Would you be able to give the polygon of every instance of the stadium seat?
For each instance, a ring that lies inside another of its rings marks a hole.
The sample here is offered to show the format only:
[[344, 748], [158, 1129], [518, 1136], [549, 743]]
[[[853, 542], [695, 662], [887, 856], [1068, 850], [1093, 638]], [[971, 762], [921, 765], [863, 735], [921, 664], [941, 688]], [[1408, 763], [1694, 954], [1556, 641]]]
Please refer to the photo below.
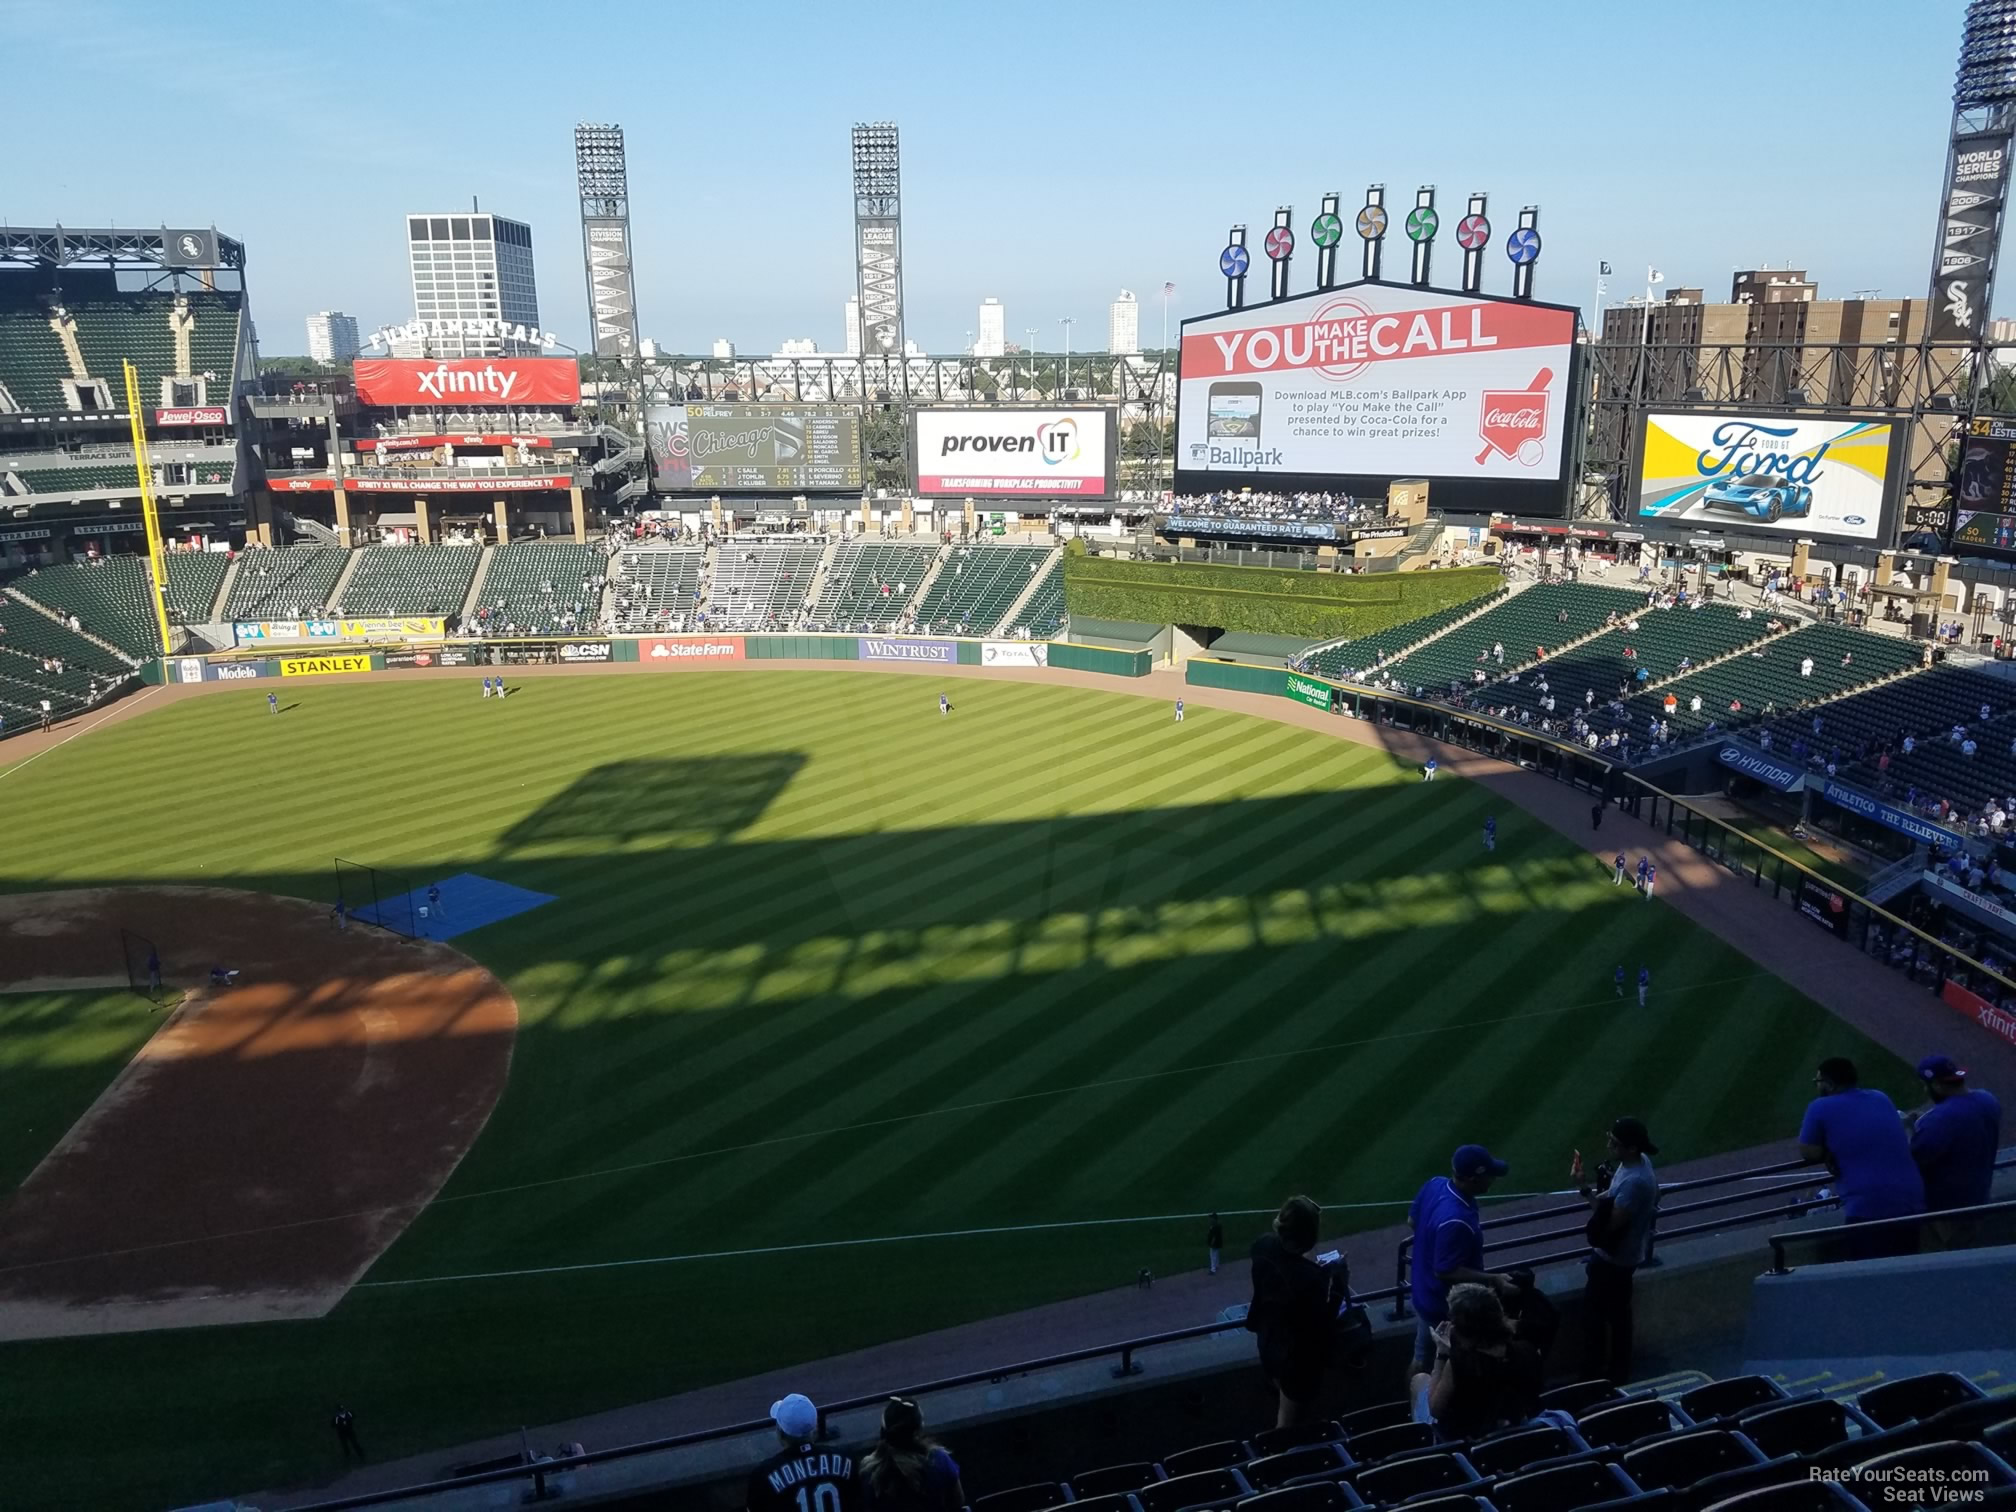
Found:
[[612, 578], [612, 629], [622, 634], [681, 631], [693, 628], [699, 606], [701, 577], [706, 553], [698, 547], [654, 546], [623, 550]]
[[1359, 680], [1384, 657], [1397, 658], [1468, 617], [1492, 606], [1506, 595], [1500, 590], [1372, 634], [1314, 647], [1302, 659], [1308, 671], [1320, 676], [1341, 679]]
[[1270, 1455], [1303, 1445], [1336, 1440], [1344, 1437], [1345, 1429], [1338, 1420], [1320, 1420], [1306, 1423], [1264, 1430], [1254, 1435], [1251, 1444], [1255, 1456]]
[[1756, 1465], [1764, 1458], [1743, 1435], [1723, 1429], [1704, 1429], [1695, 1427], [1636, 1441], [1622, 1456], [1620, 1464], [1637, 1484], [1647, 1490], [1684, 1487], [1706, 1476]]
[[1236, 1504], [1237, 1512], [1350, 1512], [1366, 1504], [1349, 1484], [1339, 1481], [1317, 1481], [1249, 1497]]
[[1495, 1512], [1493, 1504], [1484, 1497], [1467, 1492], [1418, 1498], [1406, 1504], [1414, 1512]]
[[1849, 1492], [1836, 1480], [1804, 1478], [1783, 1484], [1744, 1492], [1705, 1508], [1701, 1512], [1868, 1512], [1863, 1503]]
[[1906, 1423], [1896, 1427], [1847, 1439], [1808, 1456], [1808, 1463], [1826, 1469], [1843, 1469], [1897, 1450], [1913, 1447], [1923, 1441], [1923, 1435], [1916, 1423]]
[[1692, 1426], [1690, 1419], [1676, 1404], [1660, 1398], [1647, 1397], [1617, 1403], [1580, 1415], [1577, 1420], [1578, 1432], [1591, 1447], [1620, 1446], [1674, 1429]]
[[1074, 1476], [1069, 1483], [1075, 1497], [1082, 1499], [1132, 1491], [1156, 1481], [1160, 1475], [1158, 1467], [1150, 1462], [1136, 1462], [1111, 1466]]
[[2012, 1459], [2012, 1455], [2016, 1455], [2016, 1400], [2002, 1398], [2004, 1405], [2010, 1408], [2011, 1416], [1984, 1429], [1980, 1437], [1982, 1443], [2007, 1459]]
[[1625, 1399], [1626, 1393], [1608, 1380], [1588, 1380], [1556, 1387], [1543, 1392], [1538, 1400], [1543, 1408], [1558, 1410], [1579, 1418], [1583, 1413]]
[[1254, 1492], [1278, 1489], [1306, 1477], [1340, 1474], [1352, 1468], [1358, 1459], [1337, 1444], [1326, 1442], [1299, 1447], [1277, 1454], [1253, 1460], [1244, 1466], [1245, 1478]]
[[1435, 1429], [1430, 1425], [1408, 1421], [1363, 1431], [1347, 1431], [1347, 1444], [1352, 1457], [1362, 1464], [1374, 1464], [1391, 1456], [1430, 1447], [1436, 1442]]
[[474, 628], [487, 635], [544, 635], [586, 633], [599, 629], [600, 589], [588, 585], [608, 571], [608, 556], [597, 546], [564, 542], [527, 541], [499, 545], [491, 550], [476, 610]]
[[1678, 1395], [1675, 1400], [1695, 1423], [1751, 1411], [1768, 1404], [1782, 1403], [1788, 1399], [1784, 1390], [1766, 1376], [1744, 1375], [1709, 1382]]
[[917, 628], [936, 634], [991, 635], [1036, 572], [1040, 572], [1051, 557], [1052, 548], [1028, 546], [973, 546], [953, 548], [944, 560], [930, 588], [917, 606]]
[[1197, 1472], [1172, 1479], [1158, 1480], [1135, 1489], [1135, 1498], [1142, 1512], [1182, 1512], [1186, 1509], [1210, 1507], [1228, 1507], [1260, 1488], [1249, 1485], [1237, 1469], [1222, 1468]]
[[1810, 1397], [1745, 1414], [1739, 1420], [1742, 1431], [1766, 1458], [1814, 1454], [1859, 1434], [1875, 1432], [1875, 1425], [1849, 1404], [1834, 1398]]
[[1574, 1431], [1553, 1425], [1520, 1428], [1475, 1442], [1466, 1453], [1474, 1467], [1482, 1474], [1495, 1477], [1514, 1473], [1541, 1461], [1579, 1454], [1589, 1447]]
[[1160, 1463], [1165, 1476], [1173, 1478], [1201, 1471], [1241, 1465], [1255, 1456], [1246, 1442], [1241, 1440], [1225, 1440], [1185, 1449], [1163, 1457]]
[[850, 542], [836, 546], [808, 621], [808, 628], [824, 631], [883, 633], [902, 620], [940, 548], [931, 545]]
[[1671, 1489], [1661, 1488], [1594, 1504], [1581, 1510], [1581, 1512], [1678, 1512], [1682, 1498]]
[[1856, 1397], [1857, 1408], [1880, 1428], [1887, 1429], [1927, 1418], [1958, 1403], [1982, 1399], [1984, 1393], [1965, 1377], [1952, 1372], [1941, 1371], [1928, 1373], [1867, 1388]]
[[481, 548], [470, 543], [366, 547], [342, 590], [341, 614], [345, 617], [370, 616], [455, 616], [461, 613], [481, 556]]
[[2016, 1470], [1988, 1447], [1968, 1440], [1944, 1440], [1901, 1449], [1856, 1463], [1857, 1479], [1877, 1486], [1888, 1480], [1903, 1484], [1943, 1484], [1983, 1490], [2016, 1486]]
[[1591, 1459], [1534, 1470], [1496, 1481], [1488, 1493], [1498, 1512], [1570, 1512], [1636, 1494], [1641, 1489], [1616, 1465], [1600, 1459]]
[[824, 550], [823, 545], [797, 542], [746, 544], [731, 539], [719, 546], [714, 555], [713, 575], [703, 605], [706, 628], [724, 630], [785, 630], [798, 621]]
[[1074, 1500], [1071, 1504], [1074, 1512], [1138, 1512], [1138, 1506], [1132, 1492], [1121, 1492]]
[[1752, 1490], [1781, 1485], [1807, 1478], [1806, 1461], [1797, 1455], [1787, 1455], [1734, 1469], [1703, 1476], [1686, 1487], [1683, 1500], [1689, 1512], [1698, 1512], [1702, 1508]]
[[1380, 1428], [1411, 1423], [1411, 1404], [1403, 1399], [1379, 1404], [1341, 1415], [1336, 1423], [1348, 1438]]
[[970, 1512], [1044, 1512], [1072, 1501], [1068, 1488], [1053, 1481], [1027, 1485], [977, 1498], [971, 1504]]
[[1037, 585], [1012, 623], [1005, 622], [1001, 627], [1004, 633], [1026, 633], [1028, 638], [1042, 640], [1055, 638], [1063, 631], [1067, 617], [1063, 581], [1063, 571], [1061, 563], [1054, 563], [1040, 574]]
[[1432, 1492], [1476, 1484], [1481, 1478], [1467, 1460], [1459, 1453], [1421, 1453], [1406, 1455], [1354, 1471], [1351, 1479], [1359, 1495], [1369, 1503], [1392, 1505]]
[[224, 616], [228, 620], [297, 619], [322, 613], [330, 594], [350, 559], [350, 553], [342, 549], [298, 546], [274, 550], [250, 548], [240, 554]]

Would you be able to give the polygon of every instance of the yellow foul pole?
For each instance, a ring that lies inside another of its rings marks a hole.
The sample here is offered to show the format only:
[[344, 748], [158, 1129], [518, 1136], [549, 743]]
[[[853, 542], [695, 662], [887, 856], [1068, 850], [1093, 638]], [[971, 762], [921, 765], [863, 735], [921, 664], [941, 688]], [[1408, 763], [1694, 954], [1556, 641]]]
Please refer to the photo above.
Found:
[[141, 498], [150, 569], [153, 602], [163, 658], [171, 658], [174, 653], [165, 601], [166, 571], [162, 539], [153, 491], [137, 371], [133, 363], [124, 362], [124, 378], [134, 451], [138, 487]]

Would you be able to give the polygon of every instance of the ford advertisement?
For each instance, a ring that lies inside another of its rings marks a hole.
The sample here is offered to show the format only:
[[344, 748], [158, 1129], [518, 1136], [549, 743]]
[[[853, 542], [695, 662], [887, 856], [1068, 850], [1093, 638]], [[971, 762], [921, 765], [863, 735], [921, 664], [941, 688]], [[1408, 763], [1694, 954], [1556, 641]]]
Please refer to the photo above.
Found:
[[1871, 541], [1878, 539], [1890, 490], [1895, 423], [1842, 417], [1819, 419], [1725, 413], [1654, 414], [1647, 417], [1640, 454], [1636, 508], [1638, 520], [1693, 528], [1716, 527]]

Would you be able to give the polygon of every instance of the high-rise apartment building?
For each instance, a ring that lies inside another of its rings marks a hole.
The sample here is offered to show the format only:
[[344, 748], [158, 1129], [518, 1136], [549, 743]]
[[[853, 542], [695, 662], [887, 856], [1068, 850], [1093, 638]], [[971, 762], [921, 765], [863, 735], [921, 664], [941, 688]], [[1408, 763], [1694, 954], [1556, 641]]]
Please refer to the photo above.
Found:
[[861, 326], [860, 303], [858, 298], [850, 298], [845, 301], [843, 314], [846, 355], [853, 356], [861, 355]]
[[979, 357], [998, 357], [1006, 354], [1005, 309], [998, 298], [990, 297], [984, 299], [979, 309], [978, 332], [972, 355]]
[[307, 355], [313, 360], [326, 363], [353, 361], [360, 349], [359, 329], [355, 318], [339, 311], [323, 311], [307, 317]]
[[442, 358], [537, 354], [538, 339], [491, 333], [501, 327], [522, 327], [530, 334], [539, 327], [532, 235], [528, 224], [475, 210], [442, 214], [409, 214], [406, 218], [415, 318], [419, 322], [484, 322], [488, 328], [475, 332], [454, 328], [428, 332], [425, 355]]
[[1135, 295], [1130, 290], [1122, 289], [1109, 308], [1109, 327], [1108, 352], [1130, 355], [1139, 354], [1139, 305]]

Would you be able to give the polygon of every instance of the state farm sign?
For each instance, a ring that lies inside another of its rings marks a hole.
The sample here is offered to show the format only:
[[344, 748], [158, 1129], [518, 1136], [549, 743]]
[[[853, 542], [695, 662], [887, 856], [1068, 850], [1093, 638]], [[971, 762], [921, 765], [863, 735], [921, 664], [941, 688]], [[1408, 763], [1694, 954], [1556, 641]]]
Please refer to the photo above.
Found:
[[647, 663], [668, 664], [714, 661], [740, 661], [745, 657], [745, 643], [743, 637], [703, 637], [682, 638], [647, 637], [639, 640], [639, 658]]
[[1568, 465], [1564, 434], [1577, 313], [1566, 307], [1368, 282], [1186, 320], [1181, 341], [1177, 469], [1225, 473], [1559, 481]]
[[221, 426], [228, 423], [229, 416], [226, 408], [220, 407], [186, 407], [157, 409], [154, 413], [154, 424], [163, 427]]
[[355, 362], [355, 388], [360, 401], [370, 406], [507, 406], [576, 405], [580, 398], [578, 367], [572, 359], [498, 357], [435, 362], [360, 358]]

